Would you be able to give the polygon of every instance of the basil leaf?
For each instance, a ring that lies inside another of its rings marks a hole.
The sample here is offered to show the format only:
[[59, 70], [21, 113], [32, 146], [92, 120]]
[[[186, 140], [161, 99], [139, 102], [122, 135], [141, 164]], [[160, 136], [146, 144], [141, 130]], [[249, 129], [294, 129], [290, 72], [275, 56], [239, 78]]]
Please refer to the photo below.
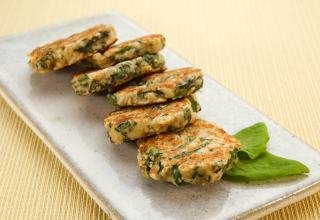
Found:
[[272, 154], [267, 152], [265, 152], [257, 158], [252, 160], [240, 160], [234, 164], [234, 165], [230, 170], [226, 171], [224, 177], [227, 179], [238, 181], [263, 180], [271, 179], [272, 178], [293, 175], [308, 173], [310, 169], [303, 164], [297, 161], [283, 158]]
[[268, 131], [266, 126], [263, 122], [259, 122], [247, 128], [243, 129], [234, 135], [241, 143], [242, 146], [238, 153], [238, 157], [242, 159], [254, 159], [256, 158], [263, 153], [266, 152], [267, 147], [267, 143], [269, 139]]

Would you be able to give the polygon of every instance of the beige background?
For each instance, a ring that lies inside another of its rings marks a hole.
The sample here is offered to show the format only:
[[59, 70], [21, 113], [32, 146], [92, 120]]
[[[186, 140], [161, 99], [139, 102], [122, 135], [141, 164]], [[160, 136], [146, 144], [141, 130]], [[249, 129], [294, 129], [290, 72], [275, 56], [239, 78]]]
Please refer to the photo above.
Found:
[[[29, 30], [43, 26], [111, 10], [120, 11], [154, 33], [163, 33], [167, 38], [168, 46], [187, 58], [197, 66], [212, 74], [215, 79], [314, 147], [320, 149], [319, 127], [320, 119], [320, 1], [277, 0], [211, 1], [99, 1], [59, 0], [48, 2], [41, 0], [20, 1], [16, 0], [0, 0], [0, 36]], [[17, 116], [0, 97], [0, 219], [106, 219], [107, 217], [66, 170], [57, 159], [24, 123]], [[320, 219], [320, 192], [308, 198], [265, 217], [271, 219]]]

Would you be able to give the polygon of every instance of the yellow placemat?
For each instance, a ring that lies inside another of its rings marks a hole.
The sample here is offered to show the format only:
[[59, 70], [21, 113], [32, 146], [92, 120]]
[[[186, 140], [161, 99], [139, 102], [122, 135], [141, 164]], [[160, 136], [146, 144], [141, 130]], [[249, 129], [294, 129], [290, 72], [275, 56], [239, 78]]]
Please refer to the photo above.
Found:
[[[70, 1], [60, 0], [50, 1], [31, 0], [27, 1], [9, 0], [2, 0], [0, 10], [0, 35], [25, 31], [45, 25], [104, 12], [113, 8], [127, 15], [152, 32], [162, 33], [166, 36], [169, 47], [181, 54], [197, 66], [212, 74], [214, 78], [311, 145], [320, 149], [319, 127], [320, 123], [320, 16], [320, 1], [276, 0], [262, 1], [258, 0], [244, 1], [136, 1]], [[0, 219], [107, 219], [107, 215], [99, 208], [55, 157], [27, 126], [23, 123], [0, 97]], [[320, 194], [318, 193], [302, 201], [268, 215], [266, 219], [320, 219]]]

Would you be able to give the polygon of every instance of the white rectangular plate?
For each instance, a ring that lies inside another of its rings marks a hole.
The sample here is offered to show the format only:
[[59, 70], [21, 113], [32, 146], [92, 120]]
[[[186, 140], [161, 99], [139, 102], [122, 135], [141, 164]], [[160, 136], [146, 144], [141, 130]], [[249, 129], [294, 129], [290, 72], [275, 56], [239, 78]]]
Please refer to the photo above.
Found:
[[[71, 76], [66, 69], [56, 73], [41, 75], [33, 74], [27, 64], [27, 53], [37, 46], [82, 30], [98, 23], [109, 23], [115, 26], [120, 42], [143, 35], [148, 33], [123, 16], [117, 13], [108, 13], [102, 15], [86, 18], [25, 33], [0, 39], [0, 82], [1, 94], [14, 109], [51, 149], [102, 208], [114, 218], [141, 219], [217, 219], [248, 217], [257, 217], [300, 199], [320, 189], [320, 154], [315, 150], [302, 142], [265, 116], [250, 106], [206, 75], [204, 87], [198, 95], [202, 108], [201, 117], [218, 124], [232, 134], [241, 129], [254, 123], [261, 121], [265, 122], [268, 126], [271, 138], [269, 148], [271, 152], [284, 157], [298, 160], [306, 164], [310, 169], [310, 174], [304, 177], [284, 179], [267, 183], [235, 183], [222, 180], [217, 184], [206, 186], [186, 186], [178, 187], [162, 182], [157, 182], [144, 179], [140, 174], [137, 163], [137, 148], [132, 144], [125, 144], [121, 146], [115, 146], [107, 140], [103, 126], [103, 117], [113, 109], [105, 101], [104, 96], [80, 97], [75, 95], [70, 85]], [[192, 65], [172, 51], [166, 48], [163, 52], [169, 69]]]

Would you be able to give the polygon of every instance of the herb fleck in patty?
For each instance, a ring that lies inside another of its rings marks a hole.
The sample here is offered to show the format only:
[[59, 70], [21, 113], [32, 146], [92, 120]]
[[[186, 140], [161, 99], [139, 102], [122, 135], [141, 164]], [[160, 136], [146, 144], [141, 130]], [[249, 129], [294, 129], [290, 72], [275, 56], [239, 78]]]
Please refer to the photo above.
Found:
[[29, 63], [34, 72], [39, 73], [45, 73], [53, 70], [57, 70], [75, 63], [92, 55], [97, 52], [105, 50], [116, 41], [116, 33], [112, 25], [102, 25], [102, 24], [93, 27], [82, 32], [72, 35], [67, 38], [61, 39], [34, 49], [29, 55]]
[[212, 183], [219, 180], [223, 176], [224, 171], [228, 170], [236, 159], [236, 153], [241, 143], [235, 138], [226, 133], [224, 130], [215, 125], [200, 119], [196, 119], [193, 123], [188, 125], [182, 130], [174, 132], [161, 134], [154, 136], [141, 139], [137, 141], [139, 149], [138, 158], [139, 165], [142, 172], [145, 177], [157, 180], [163, 180], [179, 185], [187, 183], [194, 184], [203, 184]]
[[135, 81], [126, 87], [112, 94], [107, 95], [107, 100], [110, 100], [110, 103], [117, 106], [135, 106], [165, 102], [169, 100], [174, 100], [180, 98], [185, 97], [192, 94], [202, 87], [203, 83], [203, 77], [200, 69], [193, 68], [185, 68], [173, 70], [162, 73], [150, 75]]
[[104, 124], [108, 135], [113, 143], [120, 144], [127, 140], [134, 140], [152, 135], [174, 130], [179, 130], [184, 128], [188, 124], [193, 122], [196, 117], [196, 112], [200, 111], [200, 107], [197, 103], [197, 108], [193, 109], [192, 105], [196, 102], [195, 97], [189, 97], [166, 103], [146, 106], [135, 108], [126, 108], [113, 112], [105, 119]]
[[159, 34], [155, 34], [153, 35], [149, 35], [121, 43], [113, 46], [108, 49], [102, 53], [95, 53], [93, 56], [89, 57], [82, 62], [85, 66], [93, 68], [105, 68], [127, 60], [133, 59], [144, 55], [148, 53], [153, 54], [159, 52], [165, 45], [165, 37]]
[[[89, 95], [98, 92], [107, 90], [108, 91], [112, 91], [114, 88], [135, 78], [141, 76], [157, 72], [165, 71], [165, 64], [164, 57], [160, 54], [146, 54], [146, 55], [127, 61], [121, 62], [114, 66], [99, 70], [86, 73], [79, 74], [73, 77], [71, 83], [77, 95]], [[108, 98], [112, 102], [116, 102], [117, 97]]]

